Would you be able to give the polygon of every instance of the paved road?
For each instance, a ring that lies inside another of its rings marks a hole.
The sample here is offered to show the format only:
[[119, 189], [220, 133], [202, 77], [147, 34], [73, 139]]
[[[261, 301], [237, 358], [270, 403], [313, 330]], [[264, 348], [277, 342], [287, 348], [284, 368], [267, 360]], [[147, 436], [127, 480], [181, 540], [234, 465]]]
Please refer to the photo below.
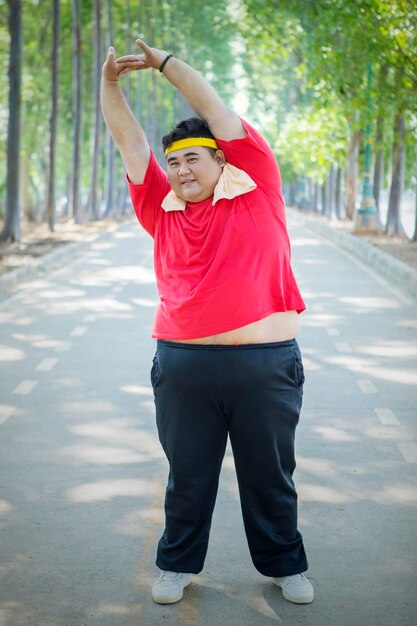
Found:
[[158, 607], [149, 599], [149, 587], [155, 577], [154, 549], [162, 527], [161, 509], [167, 468], [157, 440], [148, 372], [155, 347], [149, 335], [157, 295], [153, 281], [151, 241], [133, 223], [94, 243], [91, 251], [59, 271], [33, 282], [0, 306], [1, 333], [0, 458], [0, 626], [234, 626], [264, 626], [278, 624], [317, 626], [411, 626], [417, 617], [416, 582], [417, 523], [416, 525], [417, 304], [400, 294], [347, 255], [309, 231], [293, 216], [290, 221], [295, 271], [309, 308], [303, 316], [302, 344], [307, 375], [304, 409], [298, 432], [298, 465], [296, 476], [300, 498], [300, 527], [305, 537], [316, 598], [311, 606], [295, 606], [283, 601], [280, 591], [255, 571], [250, 562], [242, 525], [231, 453], [226, 455], [206, 566], [177, 606]]

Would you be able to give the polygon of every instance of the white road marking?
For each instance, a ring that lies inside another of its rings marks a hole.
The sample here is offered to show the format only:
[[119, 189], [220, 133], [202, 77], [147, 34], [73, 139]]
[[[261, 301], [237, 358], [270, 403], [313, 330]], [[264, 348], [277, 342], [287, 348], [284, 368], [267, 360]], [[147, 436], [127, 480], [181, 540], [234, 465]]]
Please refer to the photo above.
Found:
[[0, 425], [4, 424], [7, 420], [11, 417], [15, 410], [15, 406], [5, 405], [0, 405]]
[[377, 393], [377, 389], [372, 381], [363, 379], [362, 380], [358, 380], [356, 381], [359, 387], [363, 393]]
[[335, 342], [336, 349], [340, 352], [352, 352], [352, 350], [349, 344], [345, 342]]
[[417, 463], [417, 444], [410, 442], [404, 442], [396, 444], [402, 455], [404, 459], [407, 463]]
[[340, 336], [340, 332], [339, 329], [331, 327], [327, 328], [326, 327], [326, 332], [327, 332], [329, 336]]
[[87, 330], [87, 327], [83, 326], [77, 326], [71, 331], [70, 335], [73, 336], [80, 336], [84, 335]]
[[13, 395], [22, 395], [20, 396], [28, 395], [34, 388], [38, 383], [38, 381], [28, 380], [21, 382], [18, 386], [17, 386], [13, 392]]
[[375, 408], [374, 410], [381, 423], [384, 425], [398, 425], [401, 424], [390, 408]]
[[57, 364], [58, 360], [57, 358], [48, 358], [44, 359], [39, 363], [35, 369], [37, 370], [35, 371], [50, 371]]
[[89, 323], [94, 322], [96, 321], [97, 317], [96, 315], [88, 315], [83, 318], [83, 322]]

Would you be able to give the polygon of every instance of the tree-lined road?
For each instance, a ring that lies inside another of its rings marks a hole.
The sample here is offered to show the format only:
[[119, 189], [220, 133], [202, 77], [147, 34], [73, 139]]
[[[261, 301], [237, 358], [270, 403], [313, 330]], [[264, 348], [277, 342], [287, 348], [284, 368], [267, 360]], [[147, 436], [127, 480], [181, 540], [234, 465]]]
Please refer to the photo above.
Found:
[[155, 546], [163, 525], [162, 508], [167, 466], [156, 435], [149, 371], [155, 347], [150, 332], [157, 296], [153, 276], [151, 239], [132, 222], [121, 226], [113, 235], [97, 240], [84, 257], [30, 284], [0, 305], [1, 338], [0, 443], [0, 626], [171, 626], [264, 626], [276, 624], [325, 626], [413, 626], [416, 613], [416, 506], [417, 304], [332, 245], [318, 238], [290, 214], [294, 269], [309, 310], [302, 315], [303, 329], [300, 338], [306, 370], [305, 402], [298, 433], [296, 480], [300, 498], [300, 528], [304, 535], [316, 597], [312, 606], [293, 606], [282, 599], [281, 592], [255, 571], [250, 561], [242, 524], [232, 456], [226, 454], [206, 565], [179, 604], [165, 608], [151, 603], [149, 588], [158, 573], [154, 565]]

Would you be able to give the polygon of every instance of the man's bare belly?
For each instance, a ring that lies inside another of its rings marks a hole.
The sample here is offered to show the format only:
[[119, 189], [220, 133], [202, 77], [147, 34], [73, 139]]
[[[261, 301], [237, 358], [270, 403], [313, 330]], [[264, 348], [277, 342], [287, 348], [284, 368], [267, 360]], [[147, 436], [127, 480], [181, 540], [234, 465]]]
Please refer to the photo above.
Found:
[[297, 311], [288, 311], [270, 315], [258, 321], [230, 331], [210, 336], [200, 338], [185, 340], [178, 340], [179, 343], [199, 344], [232, 345], [265, 343], [281, 341], [285, 341], [296, 337], [299, 331], [300, 325], [299, 316]]

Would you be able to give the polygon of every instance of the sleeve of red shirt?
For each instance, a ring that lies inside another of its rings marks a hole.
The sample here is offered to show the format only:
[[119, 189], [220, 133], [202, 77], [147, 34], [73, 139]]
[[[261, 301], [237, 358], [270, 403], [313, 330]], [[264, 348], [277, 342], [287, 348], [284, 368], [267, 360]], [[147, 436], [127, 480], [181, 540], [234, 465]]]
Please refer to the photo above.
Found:
[[247, 133], [247, 137], [226, 141], [220, 140], [216, 138], [216, 142], [225, 155], [226, 161], [244, 171], [257, 183], [281, 186], [281, 178], [276, 158], [268, 144], [262, 136], [245, 120], [241, 120], [244, 127]]
[[171, 189], [168, 180], [168, 176], [158, 163], [151, 149], [151, 156], [144, 179], [142, 184], [132, 184], [126, 173], [126, 179], [132, 203], [137, 217], [140, 223], [149, 234], [154, 237], [156, 226], [162, 211], [161, 205], [164, 198]]

